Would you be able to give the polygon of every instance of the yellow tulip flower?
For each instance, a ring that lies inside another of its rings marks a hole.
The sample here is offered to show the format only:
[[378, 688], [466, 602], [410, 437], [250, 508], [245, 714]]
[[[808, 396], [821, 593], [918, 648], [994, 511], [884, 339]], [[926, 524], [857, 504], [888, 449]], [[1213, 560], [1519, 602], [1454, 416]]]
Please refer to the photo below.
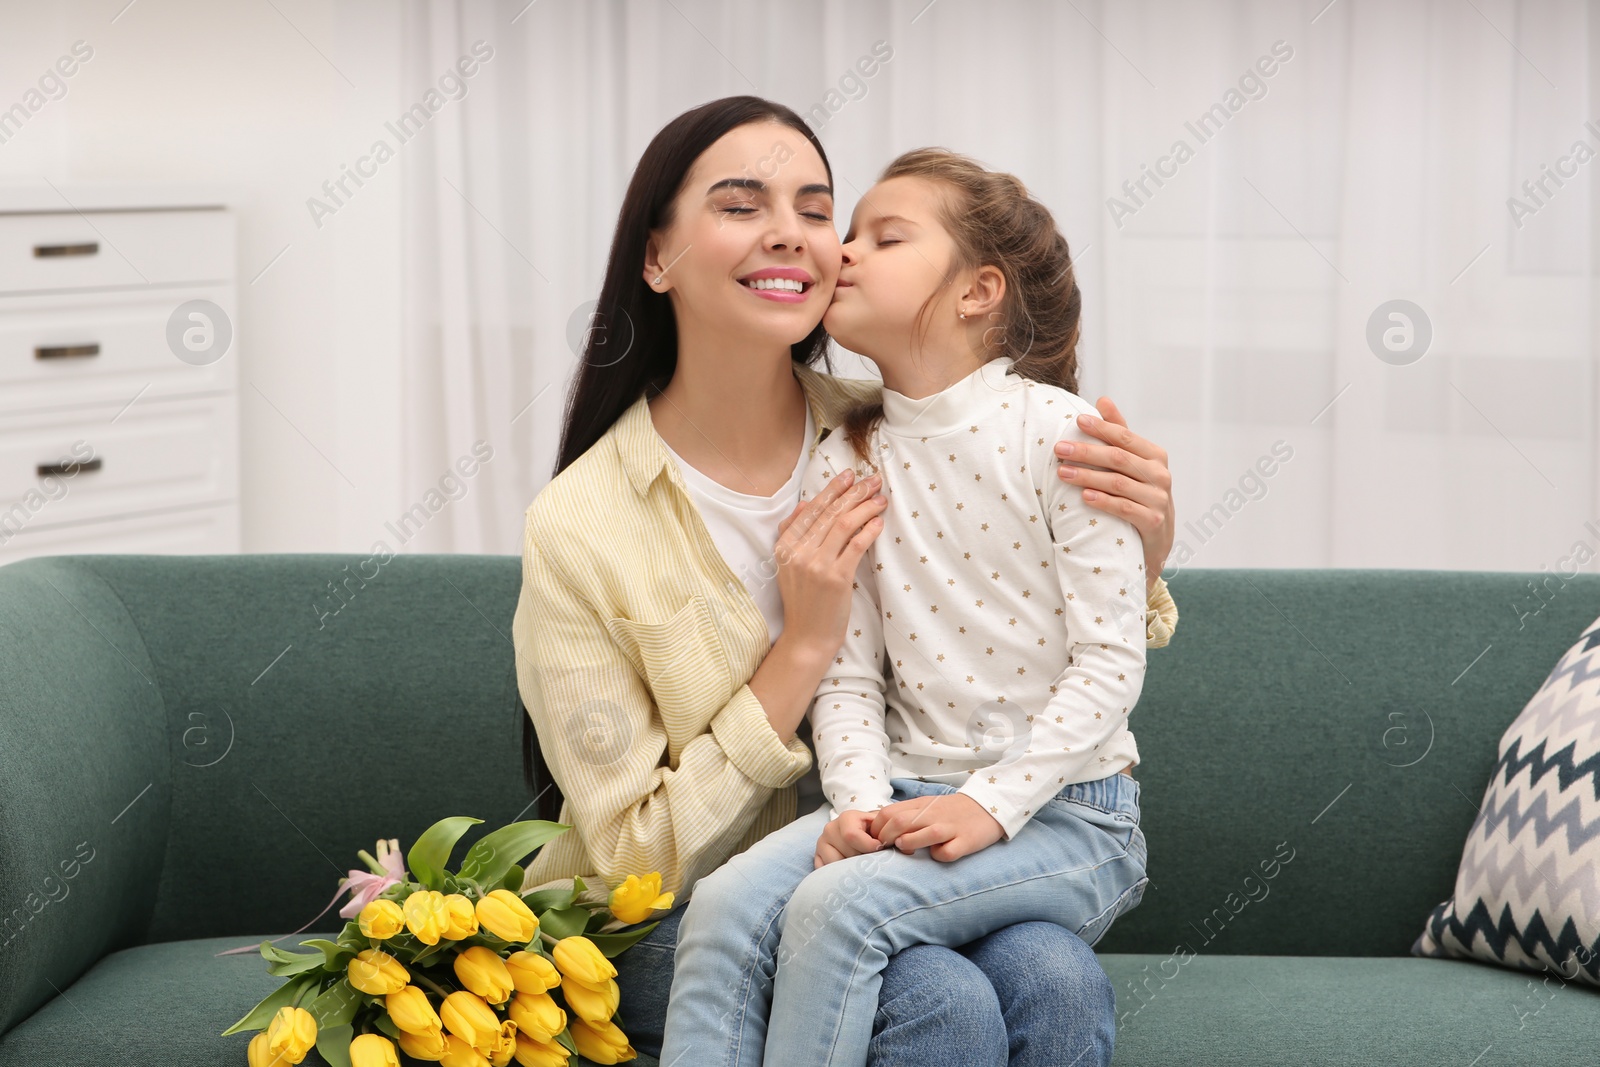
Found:
[[251, 1039], [247, 1048], [247, 1059], [248, 1067], [290, 1067], [290, 1061], [274, 1054], [270, 1051], [266, 1031], [262, 1030]]
[[492, 1005], [503, 1004], [515, 990], [514, 980], [503, 959], [494, 951], [484, 946], [479, 945], [470, 947], [458, 954], [453, 961], [453, 968], [457, 978], [466, 989], [479, 996]]
[[428, 1033], [412, 1033], [403, 1031], [399, 1039], [400, 1050], [410, 1058], [428, 1061], [440, 1061], [445, 1051], [448, 1037], [441, 1030]]
[[530, 993], [518, 992], [508, 1006], [508, 1014], [521, 1033], [540, 1041], [549, 1042], [567, 1026], [567, 1014], [547, 992]]
[[479, 923], [473, 902], [464, 895], [456, 893], [444, 896], [448, 921], [443, 937], [453, 940], [463, 940], [478, 932]]
[[306, 1010], [298, 1007], [284, 1006], [279, 1009], [265, 1030], [268, 1052], [289, 1064], [299, 1064], [315, 1045], [317, 1030], [315, 1018]]
[[574, 935], [559, 940], [552, 950], [552, 956], [557, 967], [564, 976], [572, 977], [588, 985], [598, 987], [608, 979], [616, 978], [617, 970], [593, 942], [581, 935]]
[[562, 981], [562, 991], [568, 1005], [577, 1017], [587, 1022], [603, 1022], [611, 1019], [618, 1007], [620, 995], [619, 987], [614, 979], [609, 979], [602, 985], [592, 987], [569, 976]]
[[501, 1028], [496, 1040], [486, 1052], [492, 1067], [507, 1067], [513, 1057], [516, 1045], [518, 1029], [515, 1023], [508, 1019], [501, 1022]]
[[662, 877], [660, 872], [653, 872], [641, 878], [637, 875], [630, 875], [611, 894], [609, 904], [611, 911], [619, 920], [630, 925], [642, 922], [649, 918], [652, 911], [670, 909], [674, 901], [674, 894], [660, 892]]
[[635, 1058], [637, 1054], [624, 1033], [612, 1022], [594, 1023], [575, 1021], [570, 1025], [570, 1032], [579, 1054], [599, 1064], [614, 1064]]
[[449, 925], [449, 916], [444, 894], [430, 890], [418, 890], [406, 898], [403, 908], [407, 928], [421, 941], [429, 946], [437, 944]]
[[404, 912], [400, 905], [392, 900], [379, 899], [369, 902], [359, 913], [357, 921], [363, 935], [372, 939], [384, 940], [395, 936], [405, 929]]
[[554, 1042], [536, 1041], [523, 1034], [518, 1036], [514, 1057], [517, 1063], [523, 1067], [568, 1067], [570, 1054], [564, 1047]]
[[530, 951], [517, 951], [506, 958], [505, 963], [519, 992], [537, 993], [558, 987], [561, 982], [561, 975], [553, 963], [540, 954]]
[[397, 958], [377, 949], [367, 949], [358, 953], [347, 965], [347, 978], [352, 986], [362, 992], [379, 996], [386, 996], [404, 988], [410, 983], [410, 974]]
[[446, 1049], [439, 1059], [440, 1067], [489, 1067], [489, 1060], [474, 1048], [471, 1044], [452, 1034], [447, 1034], [445, 1037]]
[[394, 1044], [384, 1035], [367, 1033], [356, 1036], [349, 1045], [351, 1067], [401, 1067]]
[[495, 936], [512, 943], [526, 943], [533, 938], [538, 928], [538, 919], [519, 896], [509, 890], [499, 889], [491, 892], [477, 902], [476, 911], [478, 921]]
[[487, 1048], [493, 1043], [500, 1028], [500, 1020], [482, 998], [469, 991], [456, 991], [446, 996], [439, 1013], [446, 1029], [451, 1033], [476, 1049]]
[[442, 1022], [429, 1001], [424, 991], [415, 985], [409, 985], [386, 996], [385, 1006], [391, 1021], [403, 1032], [414, 1034], [439, 1033], [442, 1029]]

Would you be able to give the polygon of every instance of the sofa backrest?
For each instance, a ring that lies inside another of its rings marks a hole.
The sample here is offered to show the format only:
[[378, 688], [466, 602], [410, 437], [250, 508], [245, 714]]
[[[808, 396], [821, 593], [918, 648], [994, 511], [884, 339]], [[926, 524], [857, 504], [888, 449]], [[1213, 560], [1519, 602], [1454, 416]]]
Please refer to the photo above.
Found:
[[[1149, 849], [1150, 885], [1140, 906], [1118, 919], [1096, 950], [1172, 954], [1192, 953], [1371, 956], [1406, 956], [1432, 907], [1451, 895], [1461, 850], [1498, 755], [1498, 740], [1562, 655], [1600, 614], [1600, 576], [1364, 569], [1187, 570], [1170, 585], [1181, 616], [1171, 646], [1151, 651], [1145, 689], [1130, 721], [1140, 751], [1141, 815]], [[1529, 581], [1546, 582], [1537, 599]]]
[[[109, 951], [151, 941], [293, 931], [325, 906], [360, 849], [392, 835], [405, 847], [442, 815], [475, 815], [489, 828], [533, 815], [520, 771], [520, 718], [510, 624], [519, 590], [520, 560], [507, 556], [248, 555], [211, 557], [97, 556], [32, 559], [0, 568], [0, 1033], [47, 998]], [[1562, 653], [1600, 611], [1600, 576], [1583, 575], [1532, 599], [1528, 574], [1366, 570], [1228, 570], [1190, 570], [1172, 583], [1181, 618], [1171, 646], [1153, 651], [1143, 696], [1133, 712], [1151, 883], [1143, 901], [1096, 946], [1102, 951], [1403, 956], [1432, 906], [1445, 898], [1504, 731]], [[332, 910], [312, 929], [338, 928]]]

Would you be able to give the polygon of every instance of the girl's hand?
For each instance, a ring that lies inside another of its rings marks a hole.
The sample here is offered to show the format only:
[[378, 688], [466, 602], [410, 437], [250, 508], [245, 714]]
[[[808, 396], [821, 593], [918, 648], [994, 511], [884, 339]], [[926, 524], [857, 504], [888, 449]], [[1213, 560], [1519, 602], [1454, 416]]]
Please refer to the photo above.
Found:
[[781, 599], [784, 606], [784, 638], [829, 660], [843, 644], [850, 616], [853, 587], [859, 561], [882, 530], [886, 499], [876, 494], [882, 480], [875, 475], [852, 485], [853, 471], [842, 471], [815, 498], [801, 502], [779, 525], [780, 534], [775, 550]]
[[1143, 541], [1147, 590], [1154, 584], [1172, 547], [1175, 533], [1175, 511], [1171, 493], [1171, 479], [1166, 450], [1127, 429], [1126, 421], [1110, 397], [1101, 397], [1095, 404], [1105, 419], [1080, 414], [1077, 425], [1085, 432], [1108, 443], [1104, 445], [1058, 440], [1054, 453], [1066, 461], [1058, 467], [1058, 476], [1084, 489], [1085, 503], [1128, 520], [1139, 530]]
[[835, 861], [852, 856], [878, 851], [884, 846], [866, 830], [874, 816], [874, 812], [854, 810], [846, 810], [829, 822], [820, 835], [814, 858], [814, 869]]
[[969, 795], [958, 792], [913, 798], [887, 805], [878, 810], [869, 830], [875, 838], [908, 854], [921, 847], [930, 846], [930, 857], [941, 862], [950, 862], [988, 847], [1005, 836], [1003, 826]]

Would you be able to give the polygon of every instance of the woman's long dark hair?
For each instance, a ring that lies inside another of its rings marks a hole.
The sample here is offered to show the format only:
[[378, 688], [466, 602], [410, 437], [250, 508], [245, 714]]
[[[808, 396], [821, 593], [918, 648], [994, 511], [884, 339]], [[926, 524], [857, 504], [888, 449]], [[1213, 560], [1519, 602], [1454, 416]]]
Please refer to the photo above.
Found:
[[[665, 125], [647, 146], [631, 178], [619, 216], [595, 313], [583, 347], [580, 368], [568, 395], [559, 452], [552, 479], [597, 442], [646, 389], [657, 394], [671, 380], [677, 363], [677, 330], [669, 296], [651, 289], [643, 277], [647, 244], [652, 231], [671, 225], [673, 202], [696, 159], [719, 138], [738, 127], [755, 122], [776, 122], [802, 133], [820, 155], [831, 185], [831, 167], [820, 141], [797, 113], [783, 105], [751, 95], [721, 98], [689, 110]], [[519, 699], [525, 784], [536, 797], [538, 818], [557, 821], [563, 798], [538, 747], [532, 719]], [[809, 365], [825, 359], [827, 335], [820, 324], [790, 350], [793, 362]]]

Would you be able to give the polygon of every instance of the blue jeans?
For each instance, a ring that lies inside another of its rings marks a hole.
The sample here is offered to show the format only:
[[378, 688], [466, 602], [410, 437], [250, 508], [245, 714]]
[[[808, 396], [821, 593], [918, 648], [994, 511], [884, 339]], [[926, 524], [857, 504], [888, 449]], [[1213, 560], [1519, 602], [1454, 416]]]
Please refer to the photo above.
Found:
[[[957, 949], [923, 945], [912, 946], [892, 956], [885, 967], [866, 1067], [1110, 1067], [1114, 1049], [1115, 993], [1092, 949], [1073, 933], [1053, 923], [1034, 921], [1010, 925]], [[637, 1051], [660, 1057], [679, 924], [688, 906], [683, 903], [661, 918], [657, 927], [615, 960], [622, 997], [617, 1018]], [[572, 1067], [589, 1067], [589, 1061], [575, 1056]]]
[[[1066, 786], [1013, 838], [947, 864], [932, 859], [923, 848], [907, 856], [892, 848], [812, 868], [814, 846], [831, 813], [826, 804], [765, 838], [696, 884], [680, 925], [661, 1059], [714, 1067], [759, 1067], [763, 1063], [799, 1066], [859, 1067], [868, 1062], [889, 961], [914, 946], [962, 946], [1017, 923], [1044, 919], [1093, 946], [1117, 916], [1137, 905], [1145, 888], [1146, 845], [1139, 827], [1138, 782], [1118, 773], [1106, 779]], [[894, 778], [893, 801], [957, 791], [955, 786]], [[902, 1062], [930, 1066], [965, 1050], [921, 1050]], [[1032, 967], [1041, 953], [1030, 945], [1007, 962]]]

